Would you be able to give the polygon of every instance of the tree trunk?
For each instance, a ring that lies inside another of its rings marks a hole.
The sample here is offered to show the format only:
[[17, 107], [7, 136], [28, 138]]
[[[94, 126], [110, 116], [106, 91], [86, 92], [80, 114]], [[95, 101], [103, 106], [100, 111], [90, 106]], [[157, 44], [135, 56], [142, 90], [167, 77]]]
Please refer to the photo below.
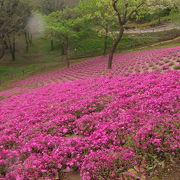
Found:
[[26, 31], [24, 32], [26, 44], [26, 51], [28, 54], [29, 50], [29, 47], [32, 46], [32, 34], [29, 32]]
[[15, 37], [15, 33], [13, 34], [12, 45], [12, 60], [15, 61], [16, 59], [15, 53], [16, 51], [16, 43], [15, 39], [16, 41]]
[[8, 45], [5, 39], [3, 41], [4, 43], [4, 47], [6, 51], [8, 49]]
[[15, 38], [15, 34], [16, 33], [12, 34], [12, 41], [9, 35], [7, 35], [8, 44], [10, 45], [8, 45], [9, 49], [12, 59], [12, 61], [15, 61], [16, 59], [15, 53], [16, 51], [16, 43]]
[[32, 35], [33, 34], [29, 33], [29, 45], [32, 46]]
[[158, 16], [158, 23], [160, 26], [161, 20], [161, 9], [159, 9]]
[[110, 52], [108, 63], [108, 69], [112, 69], [112, 65], [113, 57], [119, 43], [122, 38], [124, 32], [124, 28], [122, 25], [119, 30], [118, 37], [117, 38], [114, 42]]
[[106, 26], [106, 34], [104, 40], [104, 50], [103, 55], [105, 56], [106, 55], [107, 47], [108, 33], [108, 28]]
[[28, 34], [27, 32], [24, 32], [25, 39], [26, 43], [26, 51], [28, 54], [29, 50], [29, 47]]
[[158, 23], [160, 26], [161, 22], [161, 18], [159, 13], [158, 19]]
[[69, 40], [67, 36], [66, 41], [66, 59], [67, 67], [69, 68], [70, 67], [70, 63], [68, 55], [70, 54], [68, 54], [69, 48]]
[[52, 38], [51, 40], [51, 51], [55, 50], [54, 49], [54, 42]]
[[5, 53], [4, 42], [2, 42], [2, 44], [0, 46], [0, 59], [2, 59], [3, 58]]
[[62, 42], [61, 47], [61, 56], [64, 56], [65, 54], [65, 44], [66, 43]]
[[5, 52], [5, 40], [3, 35], [1, 35], [0, 38], [0, 58], [1, 60], [4, 56]]

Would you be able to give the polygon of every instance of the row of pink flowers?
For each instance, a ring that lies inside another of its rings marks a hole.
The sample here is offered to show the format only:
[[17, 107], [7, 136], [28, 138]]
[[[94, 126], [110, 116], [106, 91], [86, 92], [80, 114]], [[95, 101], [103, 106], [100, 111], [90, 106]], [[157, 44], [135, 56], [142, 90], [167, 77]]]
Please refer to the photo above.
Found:
[[157, 71], [168, 70], [172, 68], [167, 64], [173, 62], [175, 65], [180, 57], [180, 47], [175, 47], [177, 48], [173, 48], [158, 50], [154, 50], [136, 53], [124, 54], [115, 55], [113, 70], [110, 71], [106, 69], [107, 63], [107, 57], [102, 57], [96, 58], [74, 65], [70, 68], [65, 68], [54, 71], [49, 72], [44, 74], [33, 77], [11, 84], [11, 87], [27, 87], [22, 89], [16, 88], [9, 91], [0, 92], [0, 97], [7, 97], [14, 94], [21, 93], [25, 93], [26, 88], [31, 87], [29, 88], [36, 87], [41, 87], [53, 83], [65, 82], [88, 78], [88, 77], [101, 76], [109, 74], [115, 74], [119, 75], [124, 76], [130, 73], [142, 72], [149, 71]]

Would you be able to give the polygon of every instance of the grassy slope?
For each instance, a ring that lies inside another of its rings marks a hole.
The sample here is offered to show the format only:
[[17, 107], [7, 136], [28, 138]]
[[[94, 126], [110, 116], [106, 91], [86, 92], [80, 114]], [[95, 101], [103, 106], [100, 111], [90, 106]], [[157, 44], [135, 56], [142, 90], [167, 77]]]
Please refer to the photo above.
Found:
[[[25, 46], [24, 41], [22, 37], [18, 37], [18, 42], [17, 40], [18, 47], [17, 60], [14, 62], [11, 61], [9, 56], [6, 56], [3, 61], [0, 62], [0, 90], [3, 90], [6, 85], [19, 80], [45, 72], [59, 68], [65, 67], [65, 62], [60, 55], [59, 43], [55, 41], [55, 50], [50, 52], [50, 45], [48, 40], [44, 38], [36, 35], [33, 39], [33, 45], [30, 49], [28, 54], [25, 51]], [[171, 39], [179, 35], [180, 35], [180, 31], [171, 31], [169, 32], [157, 33], [149, 34], [149, 33], [138, 35], [139, 34], [129, 35], [124, 35], [124, 37], [120, 43], [118, 49], [117, 53], [135, 52], [144, 50], [169, 47], [180, 46], [180, 40], [176, 41], [168, 42], [168, 44], [158, 44], [155, 46], [145, 46], [145, 45], [164, 40]], [[84, 39], [75, 43], [77, 44], [72, 44], [72, 46], [76, 46], [76, 53], [72, 56], [87, 55], [98, 56], [102, 54], [104, 41], [103, 39], [96, 36], [94, 32], [89, 32], [89, 36], [82, 38]], [[89, 57], [85, 58], [82, 58], [71, 60], [71, 64], [77, 63], [83, 61]], [[109, 39], [108, 44], [108, 48], [110, 48], [112, 44], [112, 40]]]

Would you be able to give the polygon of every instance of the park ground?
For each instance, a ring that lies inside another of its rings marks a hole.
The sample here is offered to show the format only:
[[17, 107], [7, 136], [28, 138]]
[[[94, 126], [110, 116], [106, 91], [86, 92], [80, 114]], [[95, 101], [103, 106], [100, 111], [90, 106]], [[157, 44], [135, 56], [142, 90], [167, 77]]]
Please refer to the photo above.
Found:
[[[10, 61], [10, 56], [6, 55], [0, 63], [0, 90], [1, 92], [9, 90], [14, 88], [12, 84], [17, 82], [21, 82], [21, 80], [25, 80], [28, 78], [35, 78], [41, 75], [48, 73], [50, 74], [63, 68], [66, 68], [66, 63], [64, 59], [66, 57], [61, 57], [58, 43], [57, 41], [55, 45], [55, 49], [51, 52], [49, 41], [43, 36], [36, 34], [33, 38], [33, 44], [28, 53], [25, 50], [24, 46], [23, 37], [18, 37], [18, 45], [17, 50], [18, 54], [15, 62]], [[176, 29], [169, 29], [162, 32], [144, 32], [140, 34], [136, 33], [125, 34], [125, 35], [118, 47], [117, 54], [121, 55], [142, 52], [147, 52], [153, 50], [169, 48], [175, 48], [180, 47], [180, 30]], [[71, 67], [80, 65], [84, 63], [88, 62], [89, 59], [96, 58], [101, 58], [103, 50], [103, 40], [99, 38], [92, 32], [90, 32], [90, 36], [88, 38], [84, 38], [79, 44], [76, 54], [70, 54], [69, 58], [71, 63]], [[179, 166], [179, 161], [177, 158], [177, 161], [173, 161], [164, 167], [157, 170], [157, 174], [153, 177], [151, 177], [151, 180], [176, 180], [180, 177]], [[171, 70], [179, 70], [179, 65], [178, 67], [179, 60], [177, 59], [178, 55], [176, 54], [172, 57], [172, 62], [167, 60], [168, 65], [170, 66]], [[64, 180], [81, 180], [79, 173], [75, 172], [71, 172], [69, 173], [65, 173]], [[1, 102], [6, 99], [8, 100], [11, 96], [11, 95], [4, 98], [0, 97]], [[145, 69], [148, 71], [158, 67], [150, 66], [149, 65], [149, 69]], [[109, 39], [108, 48], [110, 48], [113, 42]], [[165, 64], [155, 65], [156, 66], [162, 66]], [[136, 73], [135, 69], [132, 70]], [[14, 94], [15, 96], [20, 94]]]

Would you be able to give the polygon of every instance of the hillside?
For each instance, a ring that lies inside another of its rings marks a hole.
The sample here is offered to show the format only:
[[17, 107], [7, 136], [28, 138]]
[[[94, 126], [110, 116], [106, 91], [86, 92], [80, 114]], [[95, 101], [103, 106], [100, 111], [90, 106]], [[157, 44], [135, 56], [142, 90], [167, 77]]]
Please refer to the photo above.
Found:
[[69, 68], [62, 68], [29, 78], [9, 85], [9, 88], [14, 88], [6, 91], [0, 92], [0, 97], [5, 98], [15, 94], [26, 92], [36, 87], [41, 87], [53, 83], [61, 83], [97, 76], [101, 76], [109, 74], [114, 74], [118, 75], [125, 76], [130, 73], [147, 72], [156, 71], [161, 72], [165, 72], [169, 70], [179, 69], [179, 64], [180, 48], [176, 47], [172, 48], [157, 50], [155, 50], [140, 52], [116, 55], [114, 59], [114, 66], [112, 70], [107, 70], [107, 57], [101, 57], [95, 58], [73, 65]]
[[180, 68], [180, 0], [174, 0], [75, 0], [0, 0], [0, 180], [179, 180], [180, 174]]
[[[10, 85], [17, 88], [7, 91], [1, 92], [1, 97], [9, 99], [0, 101], [0, 146], [1, 150], [0, 155], [0, 177], [7, 179], [26, 178], [30, 179], [34, 178], [39, 179], [59, 179], [76, 178], [85, 180], [108, 179], [116, 180], [126, 178], [135, 179], [149, 177], [155, 177], [161, 179], [163, 175], [158, 173], [160, 169], [170, 164], [173, 165], [177, 163], [179, 158], [178, 151], [180, 147], [179, 140], [179, 121], [178, 117], [179, 109], [178, 101], [180, 89], [179, 82], [180, 73], [175, 69], [179, 69], [180, 51], [180, 47], [134, 53], [116, 55], [114, 61], [114, 66], [112, 70], [106, 70], [106, 57], [95, 58], [73, 66], [70, 68], [65, 68], [43, 74]], [[79, 173], [80, 175], [69, 176], [75, 173]]]

